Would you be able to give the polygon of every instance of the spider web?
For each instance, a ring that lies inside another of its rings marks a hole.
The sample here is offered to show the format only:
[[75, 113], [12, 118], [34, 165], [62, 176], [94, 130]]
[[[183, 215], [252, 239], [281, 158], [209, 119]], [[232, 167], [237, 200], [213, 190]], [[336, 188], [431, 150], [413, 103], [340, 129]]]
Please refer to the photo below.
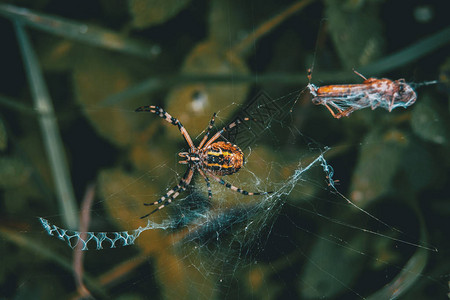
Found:
[[[147, 225], [131, 231], [113, 232], [82, 232], [64, 229], [50, 223], [47, 219], [40, 217], [39, 221], [48, 234], [56, 237], [64, 241], [73, 249], [81, 246], [80, 250], [89, 250], [92, 244], [96, 250], [132, 245], [143, 231], [155, 229], [172, 229], [179, 228], [181, 224], [189, 224], [193, 218], [196, 227], [201, 228], [188, 235], [190, 240], [196, 235], [200, 240], [202, 235], [206, 235], [210, 232], [220, 232], [221, 223], [227, 218], [221, 213], [214, 216], [206, 215], [201, 215], [188, 209], [181, 212], [184, 216], [181, 220], [176, 217], [160, 223], [149, 220]], [[240, 110], [230, 123], [240, 121], [241, 125], [233, 127], [222, 135], [221, 139], [237, 144], [244, 149], [254, 144], [262, 136], [267, 134], [275, 120], [280, 124], [290, 114], [288, 109], [296, 98], [291, 99], [284, 97], [274, 101], [266, 92], [262, 91], [256, 95], [244, 109]], [[231, 211], [230, 215], [235, 216], [242, 213], [242, 217], [230, 217], [237, 220], [231, 223], [240, 223], [253, 215], [252, 211], [257, 211], [263, 203], [269, 203], [271, 199], [279, 198], [291, 192], [285, 188], [292, 190], [301, 179], [302, 173], [315, 166], [322, 166], [325, 176], [330, 180], [329, 185], [335, 187], [332, 180], [333, 172], [332, 167], [328, 165], [324, 157], [325, 150], [318, 154], [308, 166], [298, 169], [294, 173], [280, 189], [265, 197], [260, 205], [249, 206], [241, 209]], [[261, 186], [264, 182], [252, 173]], [[249, 210], [250, 214], [242, 212]], [[245, 123], [246, 118], [251, 120]], [[301, 166], [301, 160], [297, 164]]]
[[[207, 298], [221, 293], [229, 297], [243, 297], [235, 292], [234, 287], [241, 276], [255, 276], [261, 266], [273, 268], [275, 273], [284, 268], [297, 275], [308, 274], [297, 286], [307, 298], [330, 296], [345, 290], [350, 297], [364, 298], [363, 294], [348, 284], [349, 278], [341, 278], [341, 267], [329, 269], [333, 263], [323, 258], [330, 256], [351, 254], [349, 263], [355, 263], [368, 258], [382, 265], [388, 263], [365, 251], [364, 242], [370, 236], [392, 242], [402, 249], [408, 246], [417, 251], [413, 257], [420, 263], [408, 262], [415, 268], [422, 263], [428, 252], [436, 249], [426, 245], [425, 233], [413, 238], [353, 203], [340, 193], [335, 183], [333, 167], [326, 161], [326, 156], [332, 149], [320, 145], [290, 125], [290, 109], [300, 95], [298, 91], [284, 97], [273, 99], [264, 92], [259, 93], [230, 120], [249, 118], [253, 120], [224, 134], [224, 139], [241, 146], [247, 154], [246, 161], [258, 160], [265, 163], [258, 151], [258, 143], [281, 143], [276, 133], [283, 130], [301, 137], [302, 143], [306, 144], [304, 155], [294, 158], [287, 167], [272, 161], [266, 163], [266, 175], [262, 175], [247, 168], [239, 171], [247, 176], [232, 183], [247, 190], [256, 191], [273, 190], [272, 194], [249, 198], [217, 185], [213, 185], [213, 203], [207, 203], [205, 183], [198, 177], [189, 193], [182, 194], [168, 209], [170, 213], [159, 219], [149, 218], [146, 225], [132, 230], [116, 232], [82, 232], [66, 230], [52, 224], [44, 218], [39, 219], [48, 234], [65, 241], [71, 248], [81, 250], [114, 248], [133, 245], [143, 233], [150, 231], [165, 231], [164, 238], [172, 240], [171, 247], [183, 266], [194, 269], [201, 279], [193, 277], [191, 283], [201, 289], [205, 281], [215, 278], [213, 288], [201, 296]], [[328, 229], [329, 233], [318, 233], [308, 225], [298, 221], [290, 214], [289, 210], [296, 210], [312, 219], [323, 221], [341, 230]], [[416, 278], [421, 271], [410, 271], [411, 267], [398, 266], [395, 273], [402, 274], [395, 277], [389, 277], [392, 282], [387, 284], [385, 290], [402, 282], [412, 282], [403, 278]], [[312, 250], [282, 231], [293, 232], [299, 231], [318, 238]], [[303, 271], [293, 271], [285, 260], [297, 259], [291, 255], [299, 255], [305, 259], [307, 268]], [[133, 187], [141, 184], [141, 179], [136, 179], [129, 185], [107, 198], [105, 202], [111, 201], [119, 194], [134, 194]], [[310, 275], [318, 271], [325, 275], [327, 285], [323, 288], [323, 278], [316, 280]], [[352, 211], [364, 221], [345, 220], [345, 215]], [[289, 245], [280, 249], [272, 240], [287, 239]], [[256, 292], [264, 287], [256, 282], [248, 282]], [[284, 179], [273, 182], [271, 178], [280, 178], [281, 171], [289, 174]], [[316, 257], [321, 248], [332, 252]], [[305, 203], [295, 202], [295, 198], [304, 198]], [[266, 253], [275, 248], [279, 253]], [[293, 246], [298, 247], [298, 251], [291, 251]], [[332, 211], [323, 206], [335, 207]], [[317, 195], [317, 189], [324, 195]], [[157, 193], [149, 197], [159, 197]], [[122, 204], [114, 204], [119, 209]], [[145, 177], [153, 175], [150, 171]], [[167, 190], [174, 184], [168, 184]], [[226, 180], [233, 180], [227, 175]], [[147, 239], [145, 243], [153, 242]]]

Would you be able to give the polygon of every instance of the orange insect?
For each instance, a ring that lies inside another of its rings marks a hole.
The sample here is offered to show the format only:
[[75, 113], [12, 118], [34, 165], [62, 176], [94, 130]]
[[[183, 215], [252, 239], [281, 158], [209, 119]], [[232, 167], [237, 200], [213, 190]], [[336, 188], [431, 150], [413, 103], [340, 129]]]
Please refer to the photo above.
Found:
[[[312, 102], [317, 105], [324, 105], [330, 111], [334, 118], [338, 119], [344, 116], [347, 117], [354, 111], [368, 107], [371, 107], [373, 110], [378, 107], [384, 108], [390, 112], [395, 108], [400, 107], [407, 107], [413, 104], [416, 100], [417, 96], [413, 88], [403, 79], [393, 81], [389, 79], [366, 78], [355, 70], [353, 71], [365, 81], [360, 84], [336, 85], [317, 87], [309, 82], [308, 87], [313, 97]], [[311, 70], [309, 70], [308, 78], [311, 80]]]

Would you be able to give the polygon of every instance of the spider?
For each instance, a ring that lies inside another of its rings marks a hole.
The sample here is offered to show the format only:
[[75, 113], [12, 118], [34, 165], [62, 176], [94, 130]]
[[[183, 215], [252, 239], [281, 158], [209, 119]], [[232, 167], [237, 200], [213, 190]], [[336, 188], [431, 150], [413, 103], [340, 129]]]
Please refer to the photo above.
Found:
[[273, 192], [249, 192], [225, 182], [220, 176], [229, 175], [238, 172], [244, 163], [244, 155], [241, 149], [237, 146], [231, 143], [223, 141], [215, 141], [225, 132], [240, 124], [244, 121], [250, 120], [249, 118], [239, 119], [224, 127], [208, 140], [210, 133], [215, 121], [216, 113], [214, 113], [211, 119], [206, 133], [197, 147], [194, 145], [190, 136], [179, 120], [173, 117], [162, 108], [155, 106], [141, 106], [134, 111], [139, 112], [151, 112], [157, 115], [173, 125], [177, 126], [189, 147], [188, 152], [181, 152], [177, 154], [186, 160], [179, 161], [180, 164], [187, 164], [188, 168], [179, 183], [158, 200], [152, 203], [143, 203], [147, 206], [163, 204], [151, 212], [141, 217], [141, 219], [145, 218], [168, 205], [182, 192], [186, 190], [190, 183], [196, 170], [204, 179], [206, 183], [208, 191], [208, 199], [212, 200], [212, 193], [210, 183], [209, 176], [219, 183], [232, 190], [245, 195], [265, 195]]

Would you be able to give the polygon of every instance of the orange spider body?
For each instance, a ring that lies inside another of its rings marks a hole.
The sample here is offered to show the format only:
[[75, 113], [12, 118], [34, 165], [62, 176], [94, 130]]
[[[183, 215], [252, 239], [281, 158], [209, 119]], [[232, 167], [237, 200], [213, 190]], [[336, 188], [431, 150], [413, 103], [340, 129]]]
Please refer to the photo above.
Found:
[[243, 166], [244, 162], [244, 155], [241, 149], [235, 145], [228, 142], [220, 141], [212, 144], [206, 148], [202, 149], [200, 156], [205, 168], [211, 171], [215, 174], [219, 176], [230, 175], [237, 172]]

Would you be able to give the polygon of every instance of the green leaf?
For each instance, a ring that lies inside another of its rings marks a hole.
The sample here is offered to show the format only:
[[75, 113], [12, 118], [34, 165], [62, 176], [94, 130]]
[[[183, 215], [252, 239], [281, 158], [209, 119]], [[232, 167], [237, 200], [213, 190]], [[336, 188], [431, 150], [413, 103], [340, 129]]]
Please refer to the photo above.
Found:
[[10, 188], [17, 187], [24, 184], [30, 176], [30, 169], [20, 159], [11, 157], [0, 157], [0, 187], [5, 188]]
[[174, 16], [182, 10], [191, 0], [129, 0], [129, 11], [133, 18], [133, 26], [137, 28], [144, 28], [163, 23]]
[[139, 73], [144, 67], [140, 61], [130, 58], [126, 58], [108, 52], [89, 49], [78, 58], [73, 75], [73, 79], [76, 98], [82, 109], [86, 117], [99, 134], [114, 144], [121, 147], [130, 145], [142, 125], [134, 112], [135, 108], [142, 105], [144, 102], [138, 98], [132, 98], [112, 106], [101, 105], [101, 101], [110, 96], [127, 88], [140, 80]]
[[325, 0], [326, 8], [326, 16], [328, 23], [328, 28], [342, 63], [347, 68], [353, 68], [367, 64], [382, 56], [385, 43], [383, 35], [383, 25], [379, 18], [379, 6], [382, 2], [366, 1], [360, 1], [355, 5], [350, 1], [334, 0]]
[[346, 245], [340, 245], [333, 241], [325, 239], [317, 239], [309, 254], [307, 255], [308, 259], [299, 282], [298, 289], [304, 299], [327, 298], [331, 298], [342, 292], [347, 290], [355, 280], [364, 266], [365, 257], [353, 249], [359, 249], [364, 248], [366, 241], [363, 235], [358, 235], [346, 243]]
[[394, 177], [398, 171], [402, 157], [409, 145], [409, 141], [401, 131], [396, 130], [392, 130], [385, 132], [375, 129], [367, 136], [362, 145], [357, 165], [353, 174], [350, 197], [357, 205], [361, 207], [365, 206], [372, 201], [380, 197], [390, 190]]
[[426, 140], [433, 142], [437, 144], [444, 144], [448, 142], [448, 128], [450, 128], [450, 125], [447, 119], [440, 113], [442, 110], [431, 102], [431, 99], [423, 95], [420, 100], [415, 104], [411, 119], [411, 124], [412, 128], [417, 135]]
[[[195, 135], [203, 131], [207, 126], [212, 115], [218, 108], [222, 108], [215, 122], [219, 125], [221, 120], [226, 120], [239, 108], [238, 104], [244, 103], [249, 90], [249, 83], [219, 83], [207, 82], [205, 83], [198, 83], [180, 86], [173, 88], [168, 95], [166, 103], [166, 110], [173, 116], [179, 119], [190, 133]], [[227, 54], [221, 46], [212, 41], [207, 41], [199, 44], [195, 47], [187, 57], [182, 68], [182, 73], [187, 75], [192, 74], [211, 74], [216, 75], [220, 74], [224, 75], [229, 74], [230, 76], [248, 74], [249, 70], [242, 58]], [[179, 133], [175, 130], [171, 130], [167, 132], [174, 138], [179, 138]]]

